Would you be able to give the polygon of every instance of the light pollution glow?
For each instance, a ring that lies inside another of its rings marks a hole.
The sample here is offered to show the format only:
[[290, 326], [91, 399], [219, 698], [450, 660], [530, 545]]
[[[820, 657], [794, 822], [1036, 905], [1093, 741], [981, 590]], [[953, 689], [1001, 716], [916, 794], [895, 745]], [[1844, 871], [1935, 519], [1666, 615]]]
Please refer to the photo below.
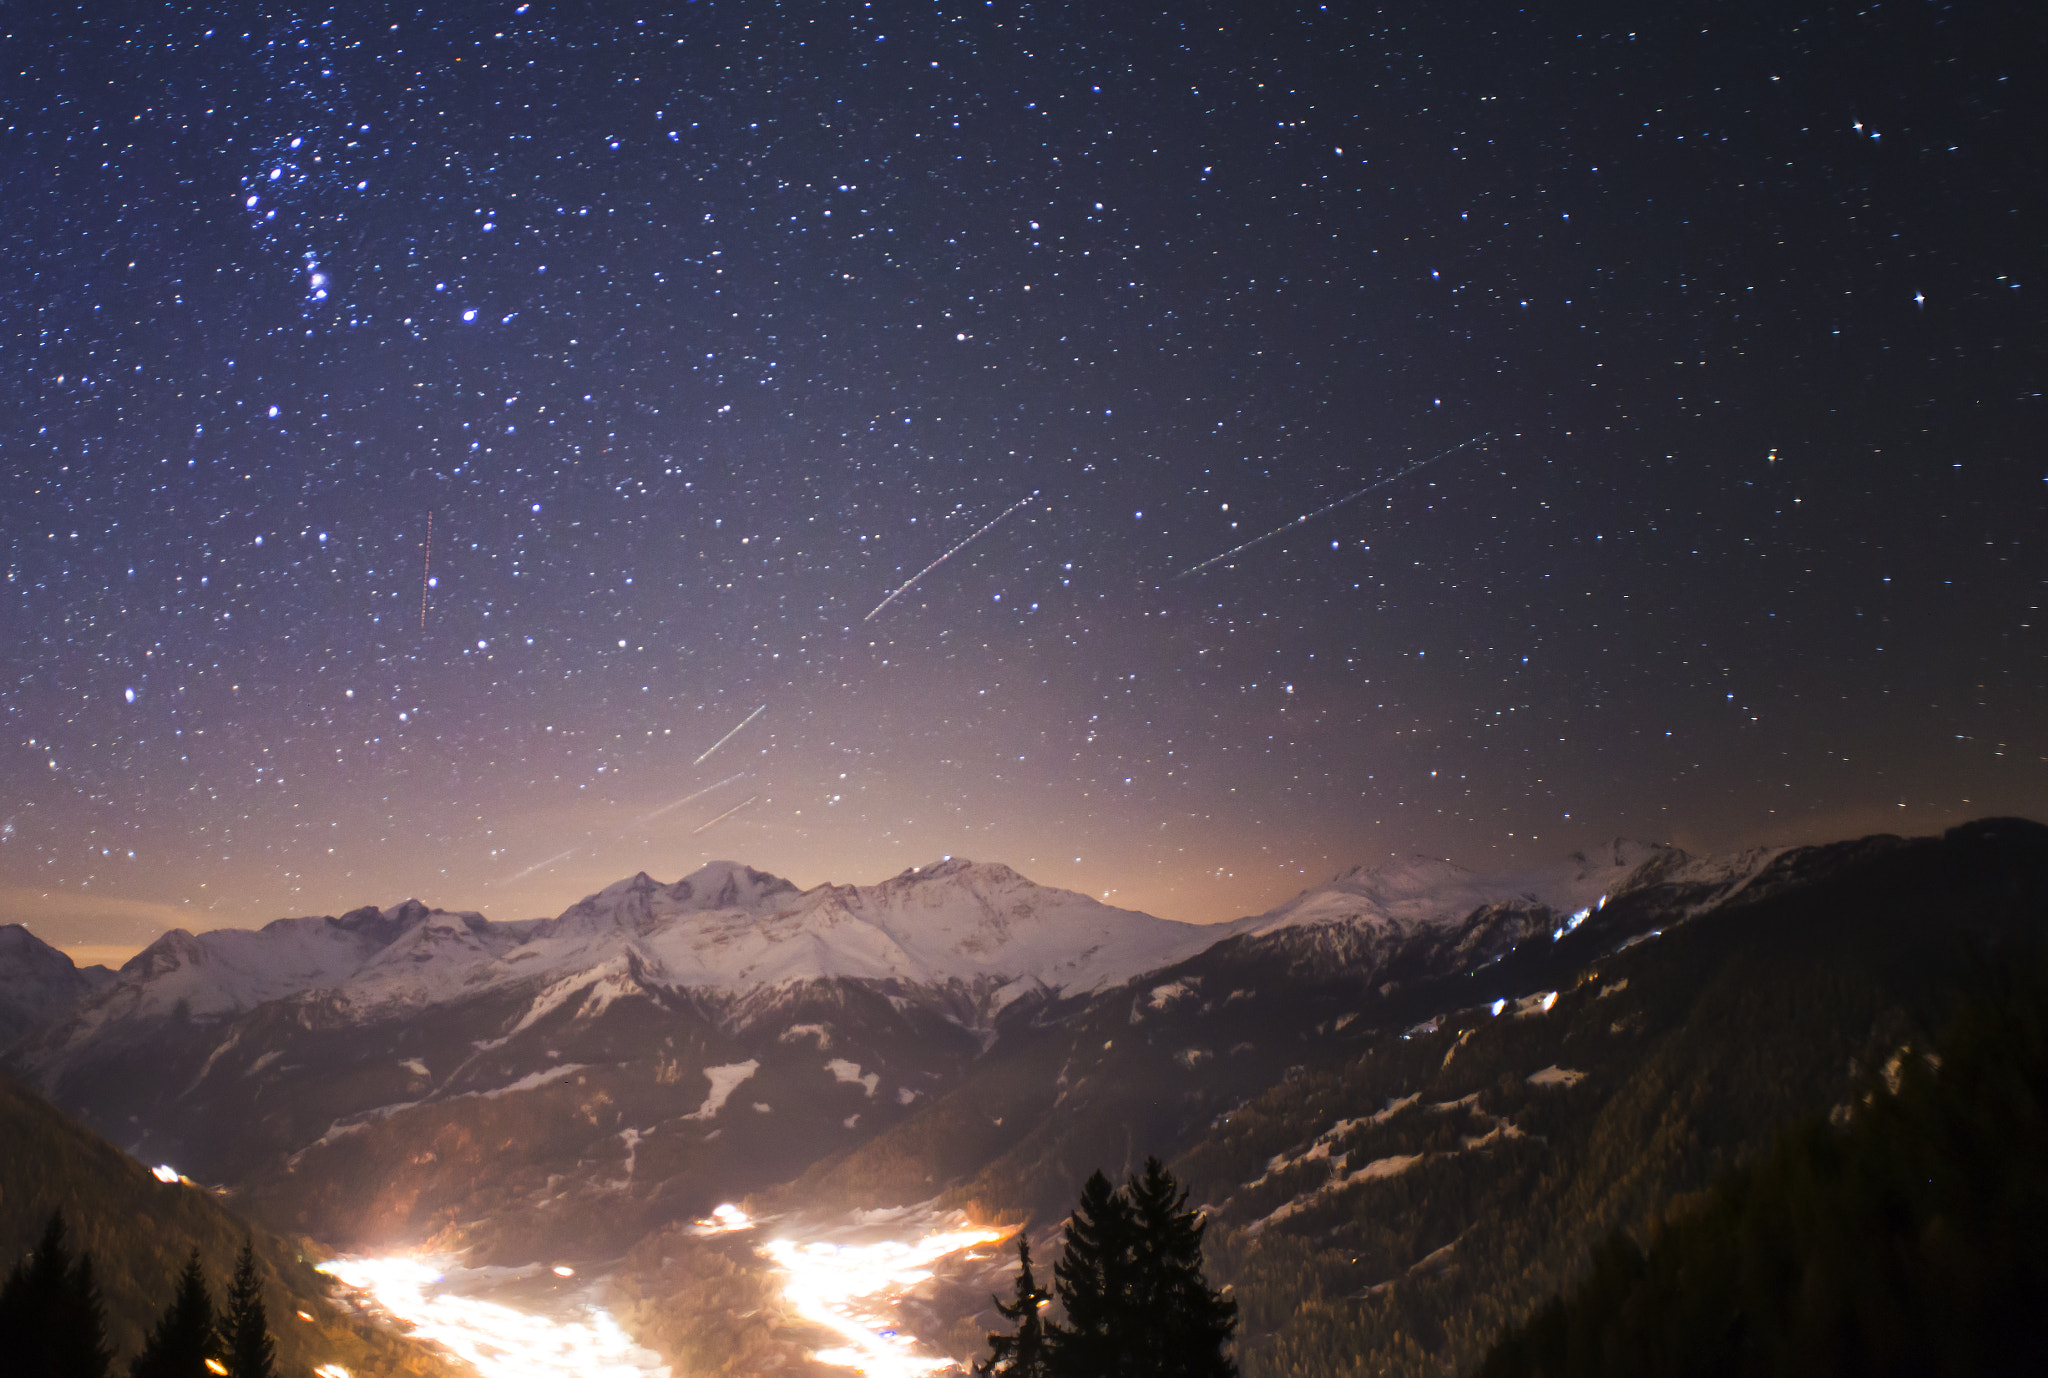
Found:
[[864, 1244], [800, 1243], [786, 1239], [770, 1240], [761, 1250], [786, 1274], [782, 1292], [794, 1311], [840, 1337], [841, 1345], [814, 1353], [820, 1363], [851, 1368], [875, 1378], [915, 1378], [957, 1366], [953, 1360], [919, 1353], [913, 1339], [899, 1331], [892, 1310], [908, 1291], [932, 1276], [931, 1266], [948, 1255], [1005, 1238], [1004, 1230], [970, 1229], [930, 1234], [915, 1242], [885, 1241]]
[[[605, 1310], [587, 1305], [582, 1320], [560, 1320], [441, 1288], [446, 1275], [430, 1261], [401, 1257], [377, 1258], [347, 1257], [323, 1263], [318, 1268], [410, 1328], [413, 1337], [440, 1345], [490, 1378], [669, 1378], [671, 1371], [653, 1352], [636, 1344]], [[910, 1290], [933, 1276], [932, 1265], [964, 1250], [1005, 1239], [1007, 1230], [968, 1228], [926, 1234], [914, 1242], [887, 1240], [849, 1244], [771, 1239], [759, 1251], [781, 1270], [783, 1297], [793, 1312], [837, 1337], [840, 1343], [811, 1354], [816, 1361], [878, 1378], [916, 1378], [957, 1367], [955, 1360], [920, 1352], [913, 1337], [900, 1332], [892, 1311]], [[749, 1231], [757, 1222], [729, 1203], [699, 1225], [704, 1234]], [[556, 1276], [573, 1275], [573, 1270], [555, 1267]]]
[[636, 1344], [607, 1311], [587, 1306], [583, 1320], [560, 1320], [437, 1288], [445, 1274], [428, 1262], [416, 1259], [349, 1257], [320, 1264], [318, 1269], [365, 1295], [378, 1307], [409, 1327], [414, 1338], [438, 1344], [476, 1369], [483, 1378], [669, 1378], [670, 1370], [653, 1352]]

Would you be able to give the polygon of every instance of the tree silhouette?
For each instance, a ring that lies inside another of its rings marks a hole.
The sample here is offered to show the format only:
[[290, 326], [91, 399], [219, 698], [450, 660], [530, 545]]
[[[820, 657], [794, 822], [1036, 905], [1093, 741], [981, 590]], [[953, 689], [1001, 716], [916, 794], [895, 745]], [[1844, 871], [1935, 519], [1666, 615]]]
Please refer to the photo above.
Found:
[[1135, 1227], [1128, 1202], [1098, 1169], [1084, 1183], [1080, 1203], [1063, 1228], [1063, 1255], [1055, 1264], [1055, 1287], [1065, 1321], [1050, 1330], [1054, 1373], [1117, 1378], [1129, 1371], [1126, 1342], [1132, 1289], [1130, 1274]]
[[229, 1378], [276, 1378], [274, 1341], [268, 1328], [252, 1242], [246, 1240], [237, 1260], [230, 1291], [226, 1316], [221, 1327], [221, 1336]]
[[206, 1360], [220, 1361], [220, 1347], [212, 1302], [204, 1278], [199, 1256], [195, 1247], [179, 1277], [172, 1300], [147, 1339], [131, 1370], [131, 1378], [210, 1378]]
[[1186, 1210], [1186, 1194], [1155, 1156], [1148, 1158], [1142, 1175], [1131, 1180], [1126, 1189], [1134, 1225], [1132, 1322], [1140, 1354], [1153, 1357], [1146, 1370], [1182, 1378], [1234, 1378], [1237, 1366], [1222, 1353], [1236, 1328], [1237, 1304], [1209, 1289], [1202, 1274], [1202, 1241], [1207, 1225], [1198, 1212]]
[[1041, 1311], [1052, 1295], [1039, 1285], [1032, 1272], [1027, 1235], [1020, 1231], [1018, 1238], [1020, 1270], [1010, 1302], [995, 1301], [999, 1314], [1017, 1326], [1013, 1334], [991, 1333], [988, 1337], [990, 1355], [974, 1367], [977, 1378], [1050, 1378], [1047, 1336]]
[[1186, 1193], [1156, 1158], [1148, 1158], [1143, 1174], [1116, 1190], [1099, 1170], [1086, 1180], [1078, 1207], [1063, 1227], [1063, 1255], [1055, 1264], [1055, 1287], [1062, 1314], [1057, 1322], [1041, 1321], [1039, 1311], [1047, 1297], [1032, 1275], [1028, 1246], [1020, 1236], [1020, 1271], [1011, 1303], [997, 1303], [1001, 1314], [1018, 1325], [1015, 1334], [990, 1334], [990, 1356], [975, 1368], [985, 1378], [1236, 1378], [1236, 1364], [1222, 1353], [1237, 1327], [1237, 1304], [1210, 1289], [1202, 1277], [1203, 1220], [1186, 1206]]
[[62, 1213], [53, 1214], [31, 1257], [17, 1264], [0, 1290], [0, 1366], [25, 1378], [105, 1378], [110, 1360], [104, 1338], [104, 1318], [88, 1253], [74, 1265], [70, 1262]]

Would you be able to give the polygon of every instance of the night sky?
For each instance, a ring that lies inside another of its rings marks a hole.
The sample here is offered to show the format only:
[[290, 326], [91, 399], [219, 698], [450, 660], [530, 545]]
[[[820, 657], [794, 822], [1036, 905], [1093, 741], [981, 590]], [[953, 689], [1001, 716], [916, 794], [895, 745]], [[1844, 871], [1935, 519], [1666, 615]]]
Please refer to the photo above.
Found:
[[1629, 6], [901, 3], [137, 5], [0, 15], [0, 470], [6, 483], [0, 912], [84, 953], [134, 947], [172, 923], [199, 929], [404, 899], [528, 918], [642, 868], [666, 880], [725, 856], [809, 883], [874, 880], [951, 853], [1175, 918], [1212, 920], [1261, 909], [1345, 867], [1418, 851], [1485, 868], [1551, 858], [1620, 834], [1707, 850], [2048, 811], [2048, 446], [2043, 445], [2048, 19], [2034, 3]]

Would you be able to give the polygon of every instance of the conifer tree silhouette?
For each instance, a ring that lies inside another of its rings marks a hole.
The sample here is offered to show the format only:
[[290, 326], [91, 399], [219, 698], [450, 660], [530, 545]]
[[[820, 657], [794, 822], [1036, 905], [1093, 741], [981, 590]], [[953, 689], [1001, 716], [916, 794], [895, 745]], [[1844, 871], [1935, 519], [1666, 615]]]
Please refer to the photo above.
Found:
[[195, 1247], [179, 1277], [174, 1296], [131, 1367], [131, 1378], [211, 1378], [206, 1360], [222, 1361], [212, 1301], [206, 1286], [198, 1252]]
[[1202, 1241], [1207, 1225], [1198, 1212], [1186, 1210], [1186, 1194], [1155, 1156], [1148, 1158], [1142, 1175], [1131, 1180], [1126, 1189], [1134, 1225], [1132, 1321], [1135, 1346], [1145, 1358], [1143, 1371], [1182, 1378], [1236, 1378], [1236, 1366], [1222, 1351], [1236, 1329], [1237, 1304], [1208, 1288], [1202, 1272]]
[[0, 1369], [23, 1378], [105, 1378], [110, 1360], [104, 1338], [104, 1319], [89, 1254], [71, 1264], [61, 1212], [53, 1214], [32, 1255], [15, 1266], [0, 1292]]
[[1128, 1202], [1098, 1169], [1084, 1183], [1080, 1202], [1063, 1229], [1063, 1255], [1055, 1264], [1055, 1288], [1065, 1317], [1062, 1323], [1049, 1329], [1054, 1373], [1062, 1375], [1089, 1375], [1093, 1378], [1123, 1378], [1128, 1371], [1125, 1339], [1130, 1318], [1131, 1281], [1130, 1276], [1134, 1226]]
[[[1084, 1185], [1079, 1206], [1064, 1228], [1064, 1253], [1055, 1265], [1056, 1291], [1064, 1316], [1044, 1325], [1047, 1378], [1236, 1378], [1236, 1364], [1223, 1353], [1236, 1328], [1236, 1303], [1208, 1288], [1202, 1273], [1201, 1247], [1205, 1226], [1198, 1213], [1186, 1209], [1186, 1194], [1156, 1158], [1148, 1158], [1143, 1174], [1116, 1190], [1098, 1170]], [[1020, 1295], [1029, 1278], [1028, 1269], [1019, 1279]]]
[[227, 1313], [221, 1327], [221, 1338], [229, 1378], [276, 1378], [274, 1340], [268, 1328], [252, 1241], [246, 1241], [238, 1257], [228, 1299]]
[[1047, 1338], [1041, 1311], [1052, 1295], [1040, 1286], [1033, 1275], [1027, 1236], [1021, 1231], [1018, 1236], [1020, 1270], [1010, 1302], [995, 1301], [999, 1314], [1017, 1326], [1013, 1334], [991, 1333], [988, 1337], [990, 1355], [973, 1368], [977, 1378], [1049, 1378]]

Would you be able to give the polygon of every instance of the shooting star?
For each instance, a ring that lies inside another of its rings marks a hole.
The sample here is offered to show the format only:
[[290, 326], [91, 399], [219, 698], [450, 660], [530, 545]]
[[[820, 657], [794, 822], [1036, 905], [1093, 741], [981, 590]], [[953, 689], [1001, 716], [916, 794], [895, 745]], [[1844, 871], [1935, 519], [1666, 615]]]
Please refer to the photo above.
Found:
[[767, 705], [763, 704], [752, 712], [748, 717], [721, 738], [692, 762], [692, 767], [699, 765], [764, 712]]
[[864, 617], [862, 621], [870, 621], [925, 576], [997, 525], [1014, 512], [1037, 497], [1040, 490], [1034, 491], [1018, 501], [944, 553], [892, 592]]
[[750, 797], [741, 803], [700, 825], [692, 830], [692, 835], [699, 834], [705, 831], [749, 806], [758, 800], [759, 796], [755, 795]]
[[653, 821], [684, 805], [726, 785], [745, 778], [746, 771], [733, 774], [725, 779], [706, 786], [669, 803], [661, 806], [635, 820], [635, 826], [641, 826]]
[[515, 874], [502, 883], [509, 884], [523, 879], [536, 872], [552, 866], [574, 855], [583, 848], [579, 845], [561, 852], [556, 855], [534, 864]]
[[420, 626], [423, 632], [426, 625], [429, 591], [432, 586], [431, 569], [431, 549], [433, 522], [433, 511], [429, 509], [424, 547], [425, 552], [423, 563]]
[[1303, 515], [1176, 574], [1175, 580], [1188, 578], [1264, 542], [1312, 521], [1373, 491], [1393, 483], [1459, 451], [1490, 439], [1493, 433], [1487, 432], [1473, 437], [1354, 490], [1309, 513]]

